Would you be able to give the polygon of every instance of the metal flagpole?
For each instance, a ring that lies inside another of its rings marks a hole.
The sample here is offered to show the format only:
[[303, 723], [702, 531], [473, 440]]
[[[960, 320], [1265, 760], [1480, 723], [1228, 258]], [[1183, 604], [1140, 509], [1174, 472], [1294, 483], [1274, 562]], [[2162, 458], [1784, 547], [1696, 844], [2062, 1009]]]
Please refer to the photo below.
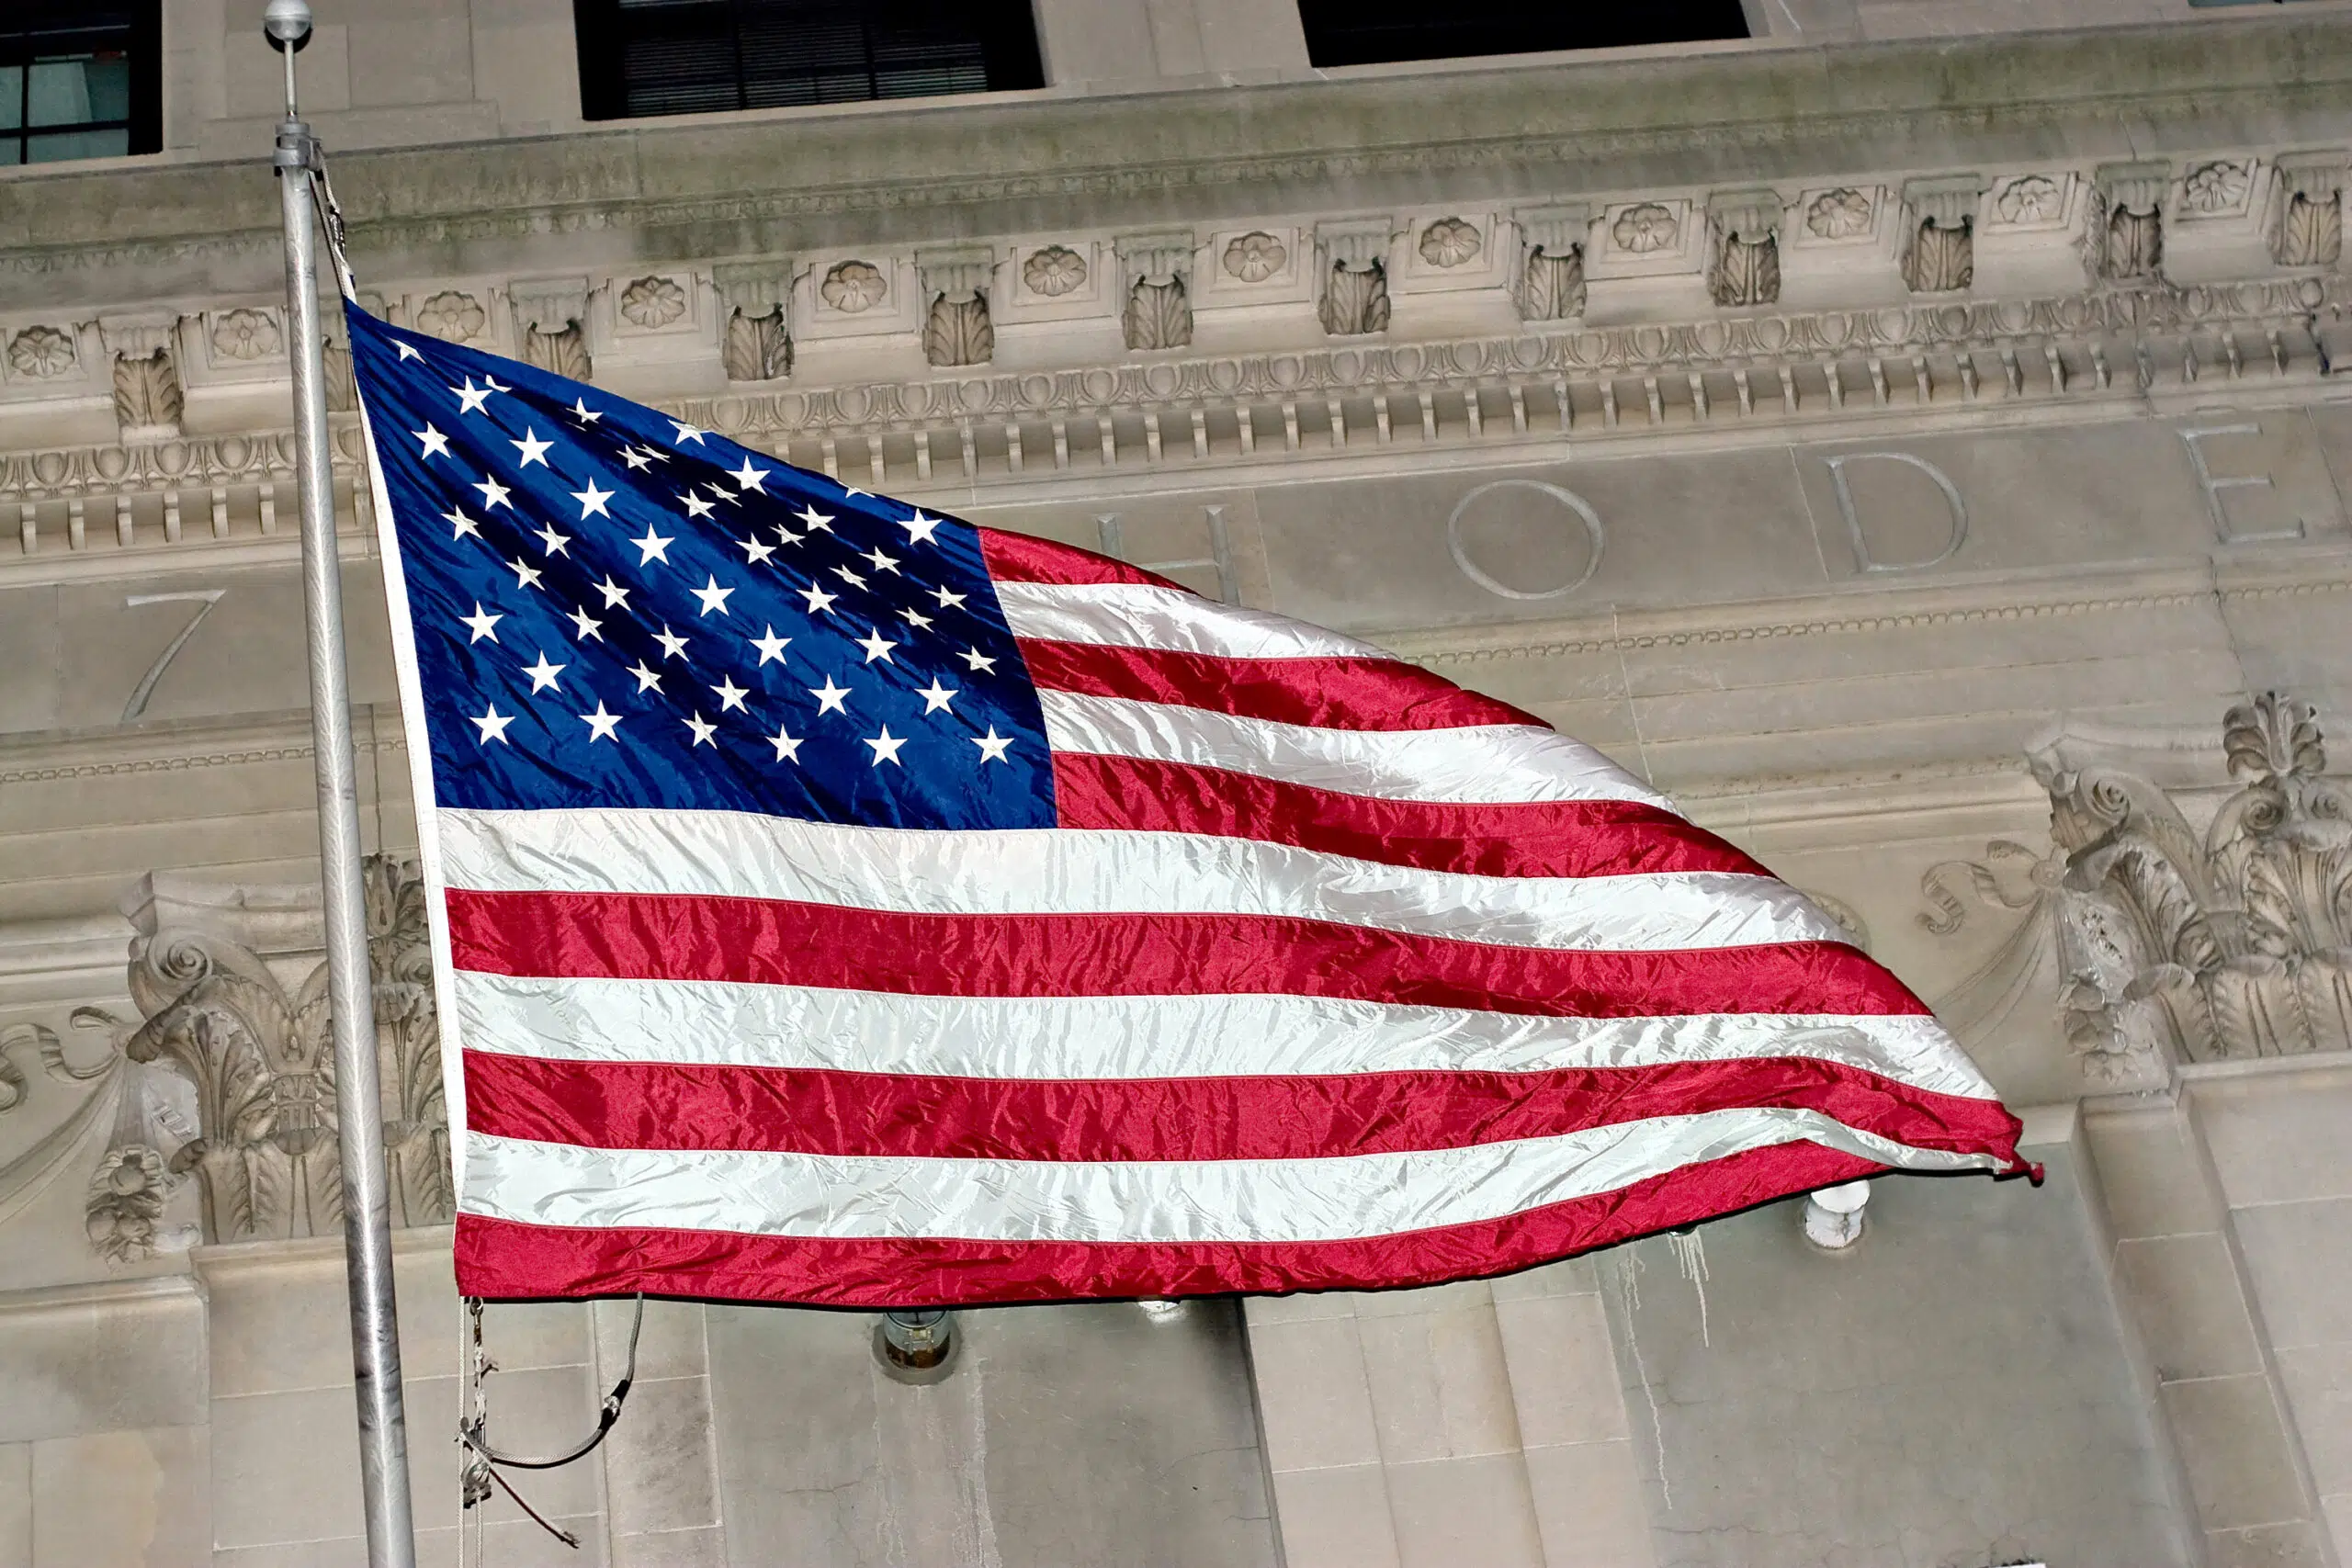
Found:
[[265, 31], [285, 58], [286, 118], [278, 129], [273, 163], [278, 176], [284, 222], [298, 480], [346, 1258], [363, 1495], [369, 1568], [413, 1568], [415, 1558], [389, 1225], [389, 1198], [361, 873], [361, 856], [328, 438], [311, 171], [318, 165], [317, 144], [297, 109], [295, 56], [311, 32], [311, 9], [301, 0], [270, 0], [264, 13]]

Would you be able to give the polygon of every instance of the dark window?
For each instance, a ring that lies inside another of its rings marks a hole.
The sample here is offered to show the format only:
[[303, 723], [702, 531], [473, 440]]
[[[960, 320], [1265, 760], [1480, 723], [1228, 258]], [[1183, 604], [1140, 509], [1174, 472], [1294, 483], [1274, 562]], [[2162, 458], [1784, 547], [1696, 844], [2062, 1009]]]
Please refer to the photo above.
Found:
[[1739, 0], [1641, 0], [1636, 4], [1600, 4], [1591, 0], [1510, 0], [1453, 8], [1422, 0], [1301, 0], [1300, 8], [1311, 62], [1319, 67], [1541, 51], [1617, 47], [1750, 36]]
[[121, 155], [160, 150], [160, 3], [112, 5], [84, 0], [7, 0], [0, 6], [0, 165]]
[[592, 119], [786, 107], [1042, 86], [1042, 71], [1027, 0], [574, 0], [584, 116]]

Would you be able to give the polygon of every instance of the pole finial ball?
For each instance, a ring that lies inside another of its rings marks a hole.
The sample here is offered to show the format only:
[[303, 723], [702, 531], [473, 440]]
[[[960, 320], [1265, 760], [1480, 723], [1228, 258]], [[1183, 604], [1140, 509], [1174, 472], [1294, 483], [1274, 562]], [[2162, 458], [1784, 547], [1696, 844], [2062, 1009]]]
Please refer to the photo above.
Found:
[[264, 28], [274, 48], [299, 50], [308, 41], [312, 29], [313, 18], [311, 6], [303, 0], [269, 0], [263, 16]]

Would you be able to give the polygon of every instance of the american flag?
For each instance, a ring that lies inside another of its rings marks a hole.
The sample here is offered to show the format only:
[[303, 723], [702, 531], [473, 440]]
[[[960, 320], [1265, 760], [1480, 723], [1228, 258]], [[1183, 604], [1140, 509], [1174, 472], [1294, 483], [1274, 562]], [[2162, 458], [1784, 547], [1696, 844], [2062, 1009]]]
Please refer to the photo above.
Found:
[[467, 1294], [547, 1298], [635, 1291], [864, 1306], [1405, 1285], [1509, 1270], [1883, 1170], [2016, 1172], [2018, 1123], [1923, 1005], [1804, 898], [1605, 759], [1532, 717], [1349, 638], [1263, 611], [1222, 604], [1102, 555], [962, 522], [831, 480], [586, 385], [388, 325], [353, 308], [349, 330], [371, 447], [436, 940], [458, 1179], [458, 1279]]

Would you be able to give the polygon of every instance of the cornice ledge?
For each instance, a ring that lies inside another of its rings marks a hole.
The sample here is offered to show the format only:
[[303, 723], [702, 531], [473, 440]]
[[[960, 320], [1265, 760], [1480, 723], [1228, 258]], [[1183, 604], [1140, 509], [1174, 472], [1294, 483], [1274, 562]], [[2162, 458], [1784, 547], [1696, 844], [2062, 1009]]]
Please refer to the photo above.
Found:
[[[1169, 192], [1202, 192], [1204, 211], [1257, 198], [1253, 187], [1484, 169], [1615, 189], [1635, 162], [1647, 178], [1714, 180], [1803, 173], [1758, 161], [1845, 144], [1947, 148], [1964, 164], [1987, 144], [2132, 144], [2167, 123], [2280, 126], [2305, 109], [2337, 117], [2352, 85], [2352, 17], [2327, 13], [2200, 22], [1508, 66], [1090, 97], [1029, 96], [865, 114], [785, 112], [569, 132], [549, 137], [345, 153], [339, 160], [364, 276], [380, 254], [460, 242], [621, 229], [681, 231], [737, 224], [786, 248], [810, 236], [773, 230], [805, 219], [950, 210], [1002, 202], [1067, 209], [1091, 198], [1136, 197], [1165, 209]], [[186, 265], [192, 256], [275, 255], [274, 210], [265, 184], [188, 179], [197, 164], [171, 162], [0, 181], [0, 230], [25, 242], [0, 249], [0, 274], [51, 274], [120, 265]], [[1237, 115], [1266, 152], [1231, 152]], [[62, 237], [59, 227], [103, 221], [111, 231]], [[837, 171], [830, 179], [785, 185], [808, 169]], [[1366, 143], [1400, 119], [1412, 133]], [[1717, 106], [1713, 119], [1690, 118], [1692, 105]], [[494, 175], [478, 169], [488, 150], [501, 165]], [[799, 154], [774, 156], [787, 135]], [[1411, 114], [1380, 113], [1403, 98]], [[150, 231], [122, 239], [126, 220]]]

